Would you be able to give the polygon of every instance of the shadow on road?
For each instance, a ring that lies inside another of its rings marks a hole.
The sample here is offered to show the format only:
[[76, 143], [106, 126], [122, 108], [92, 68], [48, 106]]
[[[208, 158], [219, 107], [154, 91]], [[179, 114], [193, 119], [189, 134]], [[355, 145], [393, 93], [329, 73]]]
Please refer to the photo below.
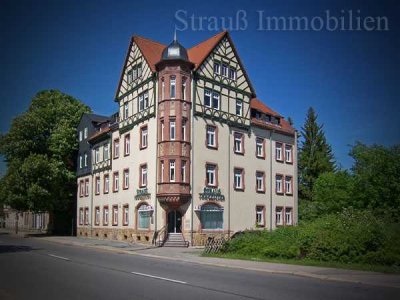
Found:
[[5, 253], [25, 252], [28, 252], [30, 251], [37, 250], [29, 246], [15, 245], [0, 245], [0, 254]]

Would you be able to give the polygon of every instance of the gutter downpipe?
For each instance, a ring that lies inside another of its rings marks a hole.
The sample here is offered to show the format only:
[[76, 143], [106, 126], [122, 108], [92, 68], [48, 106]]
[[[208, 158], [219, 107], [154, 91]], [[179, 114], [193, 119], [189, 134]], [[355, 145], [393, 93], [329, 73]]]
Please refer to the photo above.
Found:
[[272, 165], [273, 161], [272, 146], [272, 135], [273, 135], [275, 131], [273, 128], [270, 133], [270, 226], [269, 231], [272, 232], [272, 223], [273, 225], [272, 218], [272, 209], [273, 207], [272, 202], [272, 198], [273, 192], [272, 194], [273, 182]]
[[192, 73], [193, 83], [192, 88], [191, 111], [191, 120], [192, 118], [191, 127], [191, 185], [190, 189], [191, 195], [191, 246], [193, 246], [193, 241], [194, 235], [193, 237], [194, 209], [194, 196], [193, 198], [194, 192], [194, 119], [195, 101], [196, 81], [193, 71]]
[[154, 191], [155, 195], [154, 216], [154, 228], [155, 226], [153, 237], [154, 235], [157, 231], [157, 218], [158, 220], [157, 209], [158, 204], [157, 195], [157, 182], [159, 177], [158, 176], [158, 161], [159, 163], [158, 150], [159, 147], [158, 142], [159, 135], [158, 116], [158, 96], [157, 98], [158, 92], [158, 84], [157, 75], [154, 75], [154, 89], [153, 87], [154, 93], [154, 105], [156, 124], [156, 135], [157, 139], [156, 146], [156, 173], [155, 179], [156, 177], [155, 184], [155, 189]]

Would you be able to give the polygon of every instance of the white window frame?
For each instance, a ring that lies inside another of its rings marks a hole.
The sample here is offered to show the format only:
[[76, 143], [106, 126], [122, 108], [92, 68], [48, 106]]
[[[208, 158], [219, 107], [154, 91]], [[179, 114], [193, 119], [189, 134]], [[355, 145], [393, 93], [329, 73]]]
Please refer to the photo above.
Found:
[[176, 120], [174, 119], [172, 120], [170, 120], [170, 140], [173, 141], [176, 139]]
[[124, 205], [123, 208], [123, 225], [129, 225], [129, 207], [128, 205]]
[[79, 168], [82, 169], [83, 165], [82, 161], [83, 162], [82, 154], [81, 156], [80, 154], [79, 159]]
[[161, 120], [161, 141], [164, 141], [164, 137], [165, 125], [164, 120]]
[[[217, 92], [213, 91], [212, 94], [212, 108], [215, 110], [220, 110], [220, 94]], [[214, 104], [215, 103], [214, 100], [216, 100], [218, 105], [217, 106], [216, 108]]]
[[123, 172], [124, 180], [124, 189], [128, 189], [129, 187], [129, 169], [125, 169]]
[[186, 119], [182, 119], [182, 141], [186, 141], [186, 127], [187, 121]]
[[[235, 112], [236, 115], [242, 117], [243, 115], [243, 100], [239, 99], [236, 99]], [[238, 111], [238, 107], [239, 109], [239, 114]]]
[[[212, 108], [212, 94], [211, 90], [207, 89], [205, 89], [204, 92], [204, 106], [211, 108]], [[206, 99], [208, 99], [208, 104], [206, 103]]]
[[144, 165], [140, 167], [141, 171], [141, 175], [140, 173], [141, 179], [141, 187], [146, 187], [148, 182], [147, 183], [148, 178], [147, 173], [148, 169], [147, 171], [147, 165]]
[[228, 71], [229, 69], [228, 64], [224, 63], [222, 63], [221, 72], [222, 76], [227, 77], [228, 77]]
[[292, 145], [287, 145], [286, 143], [285, 148], [285, 161], [288, 163], [292, 163]]
[[175, 99], [176, 97], [176, 76], [170, 76], [170, 99]]
[[275, 145], [275, 152], [276, 160], [281, 161], [283, 160], [282, 153], [282, 143], [280, 143], [276, 142]]
[[112, 209], [113, 215], [112, 220], [112, 224], [114, 225], [118, 225], [118, 206], [113, 206]]
[[95, 150], [95, 163], [99, 163], [100, 161], [100, 152], [99, 147], [96, 147]]
[[141, 129], [141, 146], [142, 148], [146, 148], [148, 144], [148, 127], [146, 126]]
[[79, 141], [82, 141], [83, 139], [83, 134], [82, 130], [80, 131], [79, 132]]
[[257, 157], [264, 157], [264, 142], [262, 138], [256, 138], [256, 153]]
[[103, 207], [103, 225], [108, 225], [109, 223], [109, 208], [107, 207]]
[[208, 125], [207, 126], [207, 146], [214, 147], [216, 147], [216, 127]]
[[175, 160], [170, 160], [169, 163], [169, 181], [171, 182], [175, 182], [176, 178], [176, 174], [175, 170], [176, 162]]
[[216, 165], [211, 164], [207, 164], [206, 167], [206, 172], [207, 176], [206, 181], [208, 186], [216, 186], [216, 167], [217, 169]]
[[275, 212], [275, 217], [276, 225], [283, 225], [283, 208], [281, 207], [276, 207]]
[[260, 226], [264, 226], [265, 224], [264, 207], [262, 206], [256, 206], [256, 224]]
[[100, 178], [99, 176], [95, 178], [96, 182], [95, 183], [95, 194], [100, 194]]
[[275, 186], [276, 190], [276, 193], [283, 193], [283, 176], [281, 175], [277, 175], [275, 176], [276, 180], [276, 184]]
[[293, 222], [292, 217], [292, 208], [290, 207], [285, 207], [285, 224], [288, 225], [292, 225]]
[[[236, 80], [236, 76], [237, 76], [236, 74], [237, 72], [235, 68], [229, 67], [228, 73], [228, 77], [229, 79]], [[230, 75], [233, 74], [232, 76]]]
[[117, 173], [113, 173], [113, 190], [114, 192], [118, 192], [119, 190], [119, 172], [115, 172]]
[[128, 118], [129, 114], [129, 104], [127, 103], [124, 104], [123, 113], [123, 119], [126, 120]]
[[186, 92], [187, 80], [183, 78], [182, 79], [182, 99], [185, 100], [186, 100]]
[[95, 225], [98, 225], [100, 222], [100, 207], [96, 207], [95, 210]]
[[162, 78], [161, 83], [161, 99], [164, 100], [165, 98], [165, 83], [164, 78]]
[[86, 153], [84, 153], [84, 166], [87, 167], [88, 161], [88, 154]]
[[257, 191], [260, 192], [264, 192], [264, 185], [265, 187], [264, 180], [264, 175], [265, 173], [258, 171], [256, 173], [256, 183]]
[[110, 159], [109, 152], [109, 144], [107, 143], [103, 145], [103, 152], [104, 160], [108, 160]]
[[240, 133], [234, 133], [234, 141], [235, 153], [243, 153], [243, 144], [242, 146], [243, 139], [243, 135]]
[[109, 193], [109, 182], [110, 182], [109, 178], [109, 174], [106, 174], [108, 175], [104, 177], [104, 193]]
[[84, 130], [84, 139], [87, 139], [88, 135], [88, 127], [85, 127]]
[[130, 153], [130, 135], [126, 135], [124, 138], [124, 153], [125, 155], [129, 155]]
[[187, 161], [183, 160], [181, 162], [181, 182], [186, 182], [186, 162]]
[[220, 62], [216, 61], [214, 61], [214, 65], [213, 70], [215, 75], [216, 74], [220, 75], [221, 71], [221, 66]]
[[234, 172], [234, 179], [235, 189], [243, 189], [243, 170], [241, 169], [236, 169], [235, 167]]
[[164, 181], [164, 173], [165, 169], [164, 162], [162, 159], [161, 164], [161, 169], [160, 167], [161, 171], [160, 178], [160, 182], [163, 183]]
[[287, 194], [291, 194], [293, 193], [292, 184], [292, 176], [285, 176], [285, 193]]

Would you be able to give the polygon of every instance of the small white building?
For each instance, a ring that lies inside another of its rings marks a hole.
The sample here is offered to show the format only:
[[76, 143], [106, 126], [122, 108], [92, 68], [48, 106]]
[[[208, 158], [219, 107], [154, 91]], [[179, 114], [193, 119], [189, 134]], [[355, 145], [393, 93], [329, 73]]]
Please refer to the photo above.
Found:
[[[268, 107], [258, 98], [228, 32], [224, 31], [186, 50], [176, 39], [168, 46], [135, 35], [131, 40], [119, 82], [115, 100], [119, 105], [119, 118], [105, 118], [94, 125], [94, 134], [85, 136], [86, 126], [81, 124], [78, 131], [81, 147], [90, 146], [91, 167], [86, 173], [78, 172], [77, 231], [79, 235], [143, 242], [162, 241], [168, 239], [168, 233], [178, 236], [190, 245], [203, 245], [209, 236], [230, 236], [235, 232], [247, 229], [273, 229], [279, 226], [291, 226], [297, 224], [297, 143], [295, 130], [282, 116]], [[86, 159], [80, 154], [77, 168], [84, 168]]]

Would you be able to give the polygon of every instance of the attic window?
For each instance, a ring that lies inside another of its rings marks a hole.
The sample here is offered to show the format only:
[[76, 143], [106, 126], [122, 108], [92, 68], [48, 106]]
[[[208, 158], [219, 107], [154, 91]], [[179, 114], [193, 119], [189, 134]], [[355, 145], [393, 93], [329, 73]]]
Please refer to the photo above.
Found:
[[229, 79], [236, 80], [236, 70], [233, 68], [229, 68]]

